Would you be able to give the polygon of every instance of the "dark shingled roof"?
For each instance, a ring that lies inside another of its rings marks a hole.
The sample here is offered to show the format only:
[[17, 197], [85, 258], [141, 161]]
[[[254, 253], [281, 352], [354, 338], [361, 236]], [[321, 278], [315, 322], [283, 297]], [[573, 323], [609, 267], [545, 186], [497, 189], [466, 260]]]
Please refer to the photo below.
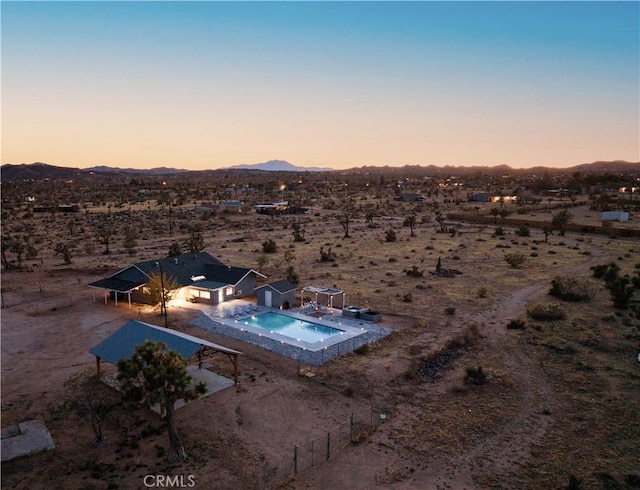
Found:
[[285, 293], [297, 289], [297, 286], [291, 282], [287, 280], [282, 280], [274, 282], [255, 288], [256, 290], [262, 288], [269, 287], [280, 293]]
[[138, 321], [133, 319], [100, 343], [89, 350], [90, 353], [115, 365], [120, 359], [129, 358], [133, 355], [136, 347], [148, 340], [156, 342], [162, 342], [167, 346], [167, 350], [173, 350], [180, 354], [187, 360], [196, 354], [203, 346], [210, 347], [222, 352], [233, 354], [240, 354], [240, 352], [184, 333]]
[[128, 292], [146, 283], [147, 281], [146, 279], [142, 281], [136, 281], [138, 282], [124, 280], [114, 277], [110, 277], [89, 284], [89, 286], [104, 289], [120, 292]]
[[[191, 253], [173, 257], [168, 257], [156, 260], [147, 261], [134, 264], [148, 276], [158, 272], [160, 265], [166, 276], [174, 278], [178, 284], [182, 287], [192, 284], [192, 277], [202, 275], [208, 265], [213, 265], [226, 267], [217, 259], [206, 252], [200, 252], [196, 253]], [[225, 280], [212, 276], [211, 279], [221, 282]]]
[[206, 252], [184, 254], [173, 257], [165, 257], [160, 259], [141, 262], [130, 266], [106, 278], [88, 285], [93, 287], [122, 292], [127, 292], [147, 283], [151, 275], [160, 273], [160, 266], [166, 277], [174, 279], [180, 287], [191, 286], [212, 289], [216, 289], [229, 285], [235, 285], [251, 272], [262, 275], [252, 269], [228, 266]]

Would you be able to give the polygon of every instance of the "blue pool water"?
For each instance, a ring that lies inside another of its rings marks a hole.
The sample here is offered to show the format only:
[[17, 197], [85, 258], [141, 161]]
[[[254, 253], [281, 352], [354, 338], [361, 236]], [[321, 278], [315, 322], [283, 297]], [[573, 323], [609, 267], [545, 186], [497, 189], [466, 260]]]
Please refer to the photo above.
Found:
[[268, 332], [277, 333], [291, 338], [297, 340], [312, 343], [324, 340], [330, 337], [344, 332], [342, 330], [315, 323], [309, 322], [288, 316], [272, 312], [268, 312], [240, 320], [242, 324], [262, 329]]

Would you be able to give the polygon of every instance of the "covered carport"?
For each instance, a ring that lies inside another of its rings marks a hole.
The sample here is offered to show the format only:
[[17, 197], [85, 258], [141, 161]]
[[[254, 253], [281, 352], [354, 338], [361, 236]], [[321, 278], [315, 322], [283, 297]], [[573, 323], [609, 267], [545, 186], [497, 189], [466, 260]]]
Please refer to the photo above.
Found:
[[100, 343], [89, 350], [90, 353], [96, 356], [96, 366], [99, 377], [101, 372], [101, 360], [104, 360], [116, 366], [120, 359], [129, 358], [133, 355], [136, 347], [148, 340], [155, 342], [161, 342], [165, 344], [167, 350], [172, 350], [180, 354], [186, 360], [188, 365], [197, 364], [198, 368], [202, 370], [204, 361], [218, 354], [226, 355], [232, 363], [234, 375], [233, 384], [237, 385], [239, 377], [239, 360], [240, 352], [218, 344], [181, 332], [135, 320], [131, 320], [122, 327]]
[[116, 307], [118, 303], [118, 294], [126, 294], [128, 299], [128, 305], [131, 309], [131, 292], [147, 283], [144, 281], [130, 281], [109, 277], [89, 284], [94, 290], [93, 300], [96, 301], [95, 289], [100, 289], [104, 291], [104, 301], [107, 305], [109, 294], [113, 291]]

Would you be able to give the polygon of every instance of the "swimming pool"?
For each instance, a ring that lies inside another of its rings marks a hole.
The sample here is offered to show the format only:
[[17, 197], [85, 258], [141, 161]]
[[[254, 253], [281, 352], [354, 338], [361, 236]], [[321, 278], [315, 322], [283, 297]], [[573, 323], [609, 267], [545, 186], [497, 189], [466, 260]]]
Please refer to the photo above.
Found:
[[245, 318], [239, 321], [242, 325], [258, 328], [266, 331], [270, 333], [276, 333], [300, 341], [311, 343], [319, 342], [335, 335], [344, 334], [343, 330], [327, 326], [272, 312], [268, 312]]

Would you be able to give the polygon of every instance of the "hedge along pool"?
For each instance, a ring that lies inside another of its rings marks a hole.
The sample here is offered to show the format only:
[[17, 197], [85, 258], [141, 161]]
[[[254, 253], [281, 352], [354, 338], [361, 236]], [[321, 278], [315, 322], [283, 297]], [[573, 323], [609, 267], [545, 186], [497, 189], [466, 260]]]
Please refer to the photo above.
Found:
[[364, 344], [372, 342], [389, 334], [393, 330], [389, 328], [359, 320], [349, 319], [336, 315], [329, 315], [319, 319], [314, 317], [312, 321], [305, 315], [290, 311], [275, 311], [264, 307], [262, 312], [251, 315], [239, 316], [235, 318], [224, 318], [211, 314], [203, 313], [191, 323], [207, 330], [247, 342], [300, 361], [306, 364], [319, 365], [333, 358], [354, 350]]

